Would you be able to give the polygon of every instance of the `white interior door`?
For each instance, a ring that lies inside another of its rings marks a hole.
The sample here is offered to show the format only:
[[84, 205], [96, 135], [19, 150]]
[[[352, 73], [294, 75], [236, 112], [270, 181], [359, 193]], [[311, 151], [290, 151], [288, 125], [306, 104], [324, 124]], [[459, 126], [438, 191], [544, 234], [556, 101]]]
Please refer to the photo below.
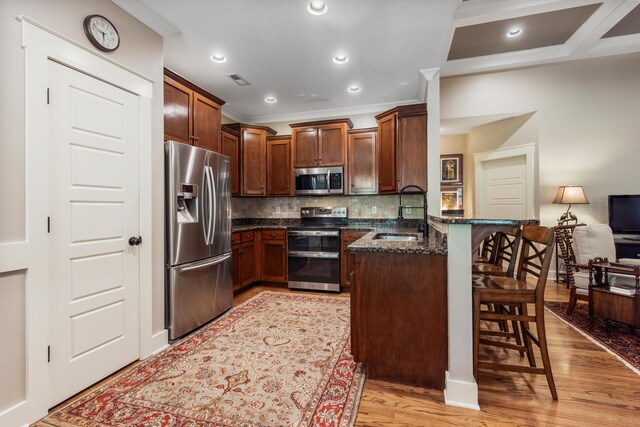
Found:
[[49, 155], [49, 201], [51, 224], [49, 239], [51, 314], [50, 404], [54, 405], [91, 385], [138, 358], [139, 353], [138, 322], [139, 264], [138, 247], [128, 245], [129, 236], [138, 236], [139, 229], [138, 124], [138, 96], [49, 60], [50, 92], [49, 119], [50, 128]]
[[482, 162], [484, 182], [478, 184], [483, 185], [482, 198], [479, 202], [481, 209], [481, 216], [494, 219], [506, 218], [511, 219], [526, 219], [528, 210], [526, 156], [522, 155], [513, 157]]

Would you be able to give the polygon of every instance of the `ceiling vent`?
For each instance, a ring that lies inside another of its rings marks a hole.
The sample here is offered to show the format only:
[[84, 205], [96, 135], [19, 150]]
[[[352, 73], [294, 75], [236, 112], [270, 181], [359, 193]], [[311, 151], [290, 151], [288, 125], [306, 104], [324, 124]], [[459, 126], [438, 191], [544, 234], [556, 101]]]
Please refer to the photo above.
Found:
[[237, 84], [241, 86], [245, 86], [250, 85], [250, 83], [244, 79], [238, 74], [229, 74], [228, 77], [229, 77]]

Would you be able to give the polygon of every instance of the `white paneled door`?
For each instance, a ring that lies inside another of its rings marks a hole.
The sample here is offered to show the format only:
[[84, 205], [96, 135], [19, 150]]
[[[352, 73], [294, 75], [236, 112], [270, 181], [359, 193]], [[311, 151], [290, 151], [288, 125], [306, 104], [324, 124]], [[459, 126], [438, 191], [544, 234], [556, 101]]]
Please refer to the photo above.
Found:
[[526, 157], [522, 155], [508, 158], [492, 160], [483, 162], [484, 174], [484, 187], [484, 198], [480, 201], [482, 215], [495, 219], [525, 219], [527, 215], [527, 182]]
[[51, 405], [55, 405], [137, 359], [139, 355], [138, 304], [139, 282], [139, 247], [129, 245], [129, 238], [139, 234], [139, 185], [138, 168], [139, 138], [138, 97], [124, 90], [49, 60], [50, 74], [49, 112], [50, 140], [48, 145], [50, 162], [49, 179], [50, 232], [49, 236], [50, 306], [50, 341]]

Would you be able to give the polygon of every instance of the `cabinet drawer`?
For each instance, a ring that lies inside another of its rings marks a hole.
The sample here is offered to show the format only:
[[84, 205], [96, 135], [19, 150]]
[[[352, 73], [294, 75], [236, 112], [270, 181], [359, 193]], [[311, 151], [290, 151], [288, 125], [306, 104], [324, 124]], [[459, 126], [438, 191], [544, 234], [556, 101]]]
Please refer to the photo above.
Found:
[[262, 233], [262, 239], [267, 240], [285, 240], [286, 238], [286, 231], [284, 230], [263, 230]]
[[252, 231], [241, 232], [241, 242], [245, 242], [254, 241], [255, 239], [255, 233], [256, 232]]
[[241, 234], [243, 233], [237, 232], [236, 233], [232, 233], [232, 245], [239, 244], [241, 241]]

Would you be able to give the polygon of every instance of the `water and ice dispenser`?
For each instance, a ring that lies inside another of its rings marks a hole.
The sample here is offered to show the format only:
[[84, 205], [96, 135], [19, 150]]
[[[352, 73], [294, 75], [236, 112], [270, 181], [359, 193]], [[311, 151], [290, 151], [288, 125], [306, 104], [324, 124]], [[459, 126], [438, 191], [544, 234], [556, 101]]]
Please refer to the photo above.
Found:
[[180, 183], [177, 190], [176, 197], [177, 219], [179, 223], [198, 223], [198, 190], [197, 185], [193, 184]]

